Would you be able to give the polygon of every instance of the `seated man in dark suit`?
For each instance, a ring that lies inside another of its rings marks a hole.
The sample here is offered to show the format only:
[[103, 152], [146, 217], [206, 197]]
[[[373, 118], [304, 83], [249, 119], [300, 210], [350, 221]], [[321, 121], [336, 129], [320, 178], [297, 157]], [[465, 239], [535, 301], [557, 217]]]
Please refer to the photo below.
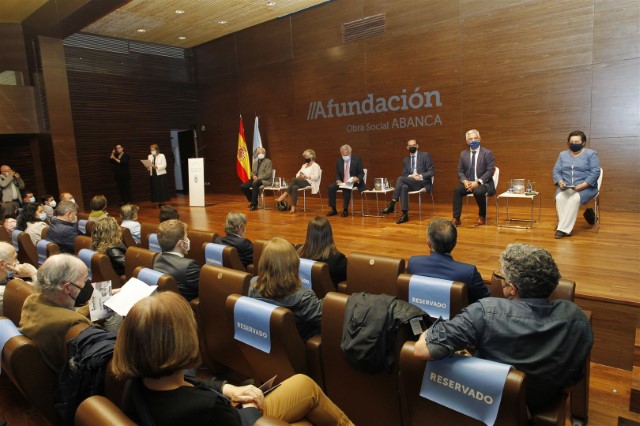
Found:
[[214, 243], [227, 245], [236, 247], [241, 261], [245, 268], [251, 263], [253, 262], [253, 244], [249, 239], [245, 238], [247, 221], [246, 215], [239, 212], [231, 211], [226, 217], [224, 228], [226, 234], [224, 238], [218, 237], [214, 240]]
[[418, 152], [418, 143], [416, 139], [410, 139], [407, 143], [407, 149], [411, 154], [403, 159], [402, 175], [397, 178], [395, 189], [393, 193], [391, 202], [382, 210], [385, 215], [394, 212], [396, 202], [401, 201], [403, 214], [397, 219], [396, 223], [400, 224], [408, 221], [409, 202], [408, 191], [416, 191], [425, 188], [429, 194], [432, 189], [432, 178], [434, 175], [434, 166], [429, 154], [426, 152]]
[[430, 256], [414, 256], [409, 259], [407, 273], [461, 282], [466, 284], [469, 303], [472, 303], [482, 298], [490, 296], [490, 291], [488, 286], [484, 284], [482, 277], [474, 265], [464, 263], [456, 261], [452, 258], [451, 253], [457, 243], [457, 230], [451, 221], [444, 219], [434, 219], [429, 224], [427, 230], [427, 241], [430, 252]]
[[526, 385], [527, 405], [532, 410], [544, 406], [558, 396], [563, 389], [580, 381], [585, 373], [585, 361], [593, 342], [593, 334], [589, 320], [577, 305], [567, 300], [548, 300], [558, 284], [560, 274], [556, 264], [548, 251], [537, 247], [523, 244], [510, 244], [500, 256], [502, 270], [504, 298], [486, 298], [470, 305], [452, 319], [447, 321], [438, 320], [425, 332], [421, 335], [415, 347], [415, 356], [428, 360], [448, 357], [455, 351], [471, 347], [476, 347], [476, 357], [511, 365], [527, 375]]
[[343, 210], [341, 216], [348, 217], [348, 211], [352, 189], [339, 188], [340, 185], [352, 183], [354, 187], [357, 187], [359, 191], [365, 190], [364, 175], [364, 171], [362, 161], [360, 157], [352, 155], [352, 148], [348, 145], [343, 145], [340, 149], [341, 157], [337, 159], [336, 168], [336, 181], [329, 185], [328, 189], [330, 210], [326, 216], [332, 216], [337, 214], [336, 205], [336, 198], [337, 190], [341, 189], [343, 194]]
[[54, 216], [51, 220], [51, 225], [46, 233], [47, 240], [56, 243], [59, 247], [62, 253], [74, 254], [75, 238], [80, 234], [77, 223], [77, 213], [78, 207], [74, 202], [65, 200], [59, 203], [54, 210]]
[[187, 235], [187, 225], [179, 220], [171, 219], [160, 224], [157, 231], [158, 241], [163, 252], [155, 258], [153, 269], [157, 270], [174, 277], [177, 282], [178, 288], [181, 294], [189, 301], [197, 297], [199, 293], [199, 280], [200, 268], [195, 260], [183, 257], [190, 250], [190, 242]]

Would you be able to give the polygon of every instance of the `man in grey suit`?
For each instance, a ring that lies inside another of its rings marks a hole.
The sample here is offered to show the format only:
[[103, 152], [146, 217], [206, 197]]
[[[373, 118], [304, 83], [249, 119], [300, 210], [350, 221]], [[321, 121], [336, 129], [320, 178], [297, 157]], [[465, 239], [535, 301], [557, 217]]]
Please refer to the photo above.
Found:
[[434, 175], [434, 168], [432, 160], [427, 152], [418, 152], [418, 141], [414, 138], [407, 141], [407, 149], [411, 154], [403, 160], [403, 166], [402, 175], [397, 179], [391, 202], [381, 211], [386, 214], [391, 213], [395, 210], [395, 203], [401, 201], [402, 214], [395, 223], [400, 224], [408, 221], [409, 202], [408, 191], [416, 191], [425, 188], [428, 194], [432, 189], [432, 178]]
[[6, 202], [13, 201], [17, 206], [21, 204], [21, 193], [20, 191], [24, 189], [25, 185], [19, 174], [13, 170], [7, 165], [2, 165], [0, 168], [0, 188], [2, 188], [2, 202]]
[[493, 153], [488, 149], [484, 147], [480, 147], [480, 135], [477, 130], [473, 129], [466, 132], [465, 138], [470, 150], [461, 151], [458, 167], [458, 172], [459, 183], [453, 188], [453, 218], [452, 223], [457, 226], [461, 224], [460, 220], [462, 208], [462, 201], [465, 196], [472, 193], [479, 207], [479, 214], [475, 226], [486, 225], [486, 195], [491, 195], [495, 194], [495, 189], [493, 179], [492, 180], [495, 170], [495, 159]]
[[249, 210], [252, 211], [257, 210], [259, 191], [260, 185], [271, 185], [272, 181], [272, 161], [266, 158], [266, 150], [262, 147], [256, 148], [255, 157], [252, 164], [252, 174], [251, 179], [240, 185], [241, 189], [250, 203], [249, 206]]
[[178, 288], [183, 297], [189, 301], [199, 296], [199, 280], [200, 268], [195, 260], [183, 257], [190, 249], [190, 242], [187, 235], [187, 226], [185, 223], [175, 219], [171, 219], [161, 223], [158, 228], [158, 242], [163, 252], [156, 257], [152, 268], [174, 277], [177, 283]]

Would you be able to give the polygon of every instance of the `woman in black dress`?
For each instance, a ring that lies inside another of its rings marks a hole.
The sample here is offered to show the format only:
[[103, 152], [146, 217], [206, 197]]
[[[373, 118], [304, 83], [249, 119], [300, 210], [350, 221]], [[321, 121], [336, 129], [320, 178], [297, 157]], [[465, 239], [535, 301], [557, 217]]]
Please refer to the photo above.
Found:
[[118, 144], [112, 152], [109, 160], [114, 164], [115, 177], [119, 192], [121, 201], [120, 206], [130, 202], [130, 180], [129, 155], [124, 150], [121, 144]]

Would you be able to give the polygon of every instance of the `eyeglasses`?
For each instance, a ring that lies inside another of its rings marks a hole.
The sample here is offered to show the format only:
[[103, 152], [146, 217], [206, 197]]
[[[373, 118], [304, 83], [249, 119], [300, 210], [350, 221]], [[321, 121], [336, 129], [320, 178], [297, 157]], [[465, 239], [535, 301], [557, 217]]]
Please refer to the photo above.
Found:
[[510, 286], [507, 282], [506, 278], [498, 271], [494, 271], [493, 275], [498, 279], [502, 281], [503, 282], [502, 287], [504, 289]]

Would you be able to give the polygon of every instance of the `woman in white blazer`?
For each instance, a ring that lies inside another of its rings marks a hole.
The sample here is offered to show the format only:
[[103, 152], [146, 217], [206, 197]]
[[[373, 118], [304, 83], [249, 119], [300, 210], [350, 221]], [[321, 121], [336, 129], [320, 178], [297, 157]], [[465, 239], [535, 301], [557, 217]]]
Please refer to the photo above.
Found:
[[151, 201], [157, 205], [157, 207], [164, 205], [164, 202], [170, 199], [167, 186], [167, 172], [166, 170], [167, 164], [165, 155], [159, 152], [159, 148], [157, 144], [150, 145], [150, 154], [147, 159], [151, 162], [151, 167], [148, 168], [151, 178]]
[[284, 201], [286, 197], [290, 195], [292, 204], [291, 205], [289, 213], [295, 213], [296, 211], [298, 189], [304, 188], [310, 186], [312, 187], [312, 194], [318, 193], [320, 184], [321, 172], [320, 166], [315, 162], [316, 156], [315, 151], [311, 149], [308, 149], [303, 152], [304, 163], [289, 184], [285, 192], [275, 200], [278, 202]]

